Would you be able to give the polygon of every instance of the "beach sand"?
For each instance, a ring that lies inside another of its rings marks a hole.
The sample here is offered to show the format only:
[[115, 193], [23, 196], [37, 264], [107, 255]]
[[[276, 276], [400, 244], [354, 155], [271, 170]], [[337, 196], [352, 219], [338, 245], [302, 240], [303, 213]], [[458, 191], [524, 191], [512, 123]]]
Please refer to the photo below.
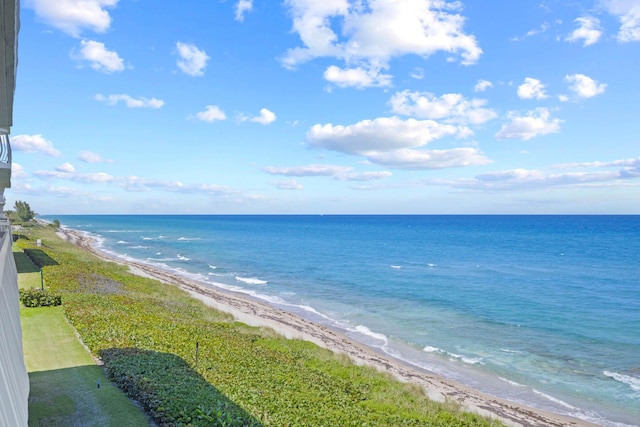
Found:
[[127, 265], [132, 273], [151, 278], [180, 287], [191, 295], [217, 310], [231, 314], [238, 321], [252, 326], [267, 327], [288, 338], [306, 340], [337, 353], [345, 354], [356, 364], [372, 366], [378, 370], [389, 374], [401, 381], [421, 385], [431, 400], [442, 401], [449, 400], [459, 403], [465, 410], [498, 419], [508, 426], [572, 426], [583, 427], [596, 425], [586, 421], [540, 410], [481, 393], [466, 386], [413, 367], [379, 353], [353, 340], [338, 332], [306, 320], [297, 315], [281, 310], [239, 294], [212, 288], [204, 284], [146, 264], [114, 258], [96, 248], [94, 239], [82, 233], [68, 229], [63, 229], [58, 232], [60, 237], [90, 252], [101, 259]]

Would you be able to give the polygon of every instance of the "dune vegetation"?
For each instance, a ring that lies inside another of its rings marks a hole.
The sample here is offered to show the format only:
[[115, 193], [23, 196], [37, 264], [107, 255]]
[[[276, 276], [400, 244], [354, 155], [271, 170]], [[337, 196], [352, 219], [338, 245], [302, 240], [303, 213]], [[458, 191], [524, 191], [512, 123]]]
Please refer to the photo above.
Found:
[[58, 237], [53, 227], [36, 226], [16, 242], [22, 248], [33, 248], [35, 239], [42, 239], [43, 245], [30, 253], [32, 259], [43, 271], [46, 288], [62, 296], [64, 313], [91, 352], [104, 362], [108, 377], [131, 397], [139, 402], [158, 425], [235, 426], [497, 426], [498, 422], [459, 410], [454, 404], [431, 402], [418, 386], [402, 383], [369, 367], [356, 366], [348, 359], [305, 341], [286, 339], [267, 329], [250, 327], [206, 306], [176, 287], [129, 273], [127, 266], [103, 261]]

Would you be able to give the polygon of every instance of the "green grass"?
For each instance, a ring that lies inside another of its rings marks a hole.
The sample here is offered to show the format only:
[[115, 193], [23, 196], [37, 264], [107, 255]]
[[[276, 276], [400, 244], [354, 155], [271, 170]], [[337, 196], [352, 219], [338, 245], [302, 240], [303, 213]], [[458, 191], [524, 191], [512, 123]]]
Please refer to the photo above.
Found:
[[41, 275], [40, 268], [34, 264], [31, 260], [15, 242], [13, 245], [13, 254], [17, 269], [18, 275], [18, 286], [23, 289], [38, 288], [42, 287]]
[[[441, 404], [428, 400], [420, 387], [401, 383], [371, 368], [353, 365], [347, 358], [338, 356], [309, 342], [285, 339], [268, 330], [250, 327], [234, 321], [228, 316], [207, 307], [176, 287], [130, 274], [126, 266], [104, 262], [58, 238], [50, 229], [34, 229], [32, 235], [46, 243], [38, 257], [48, 262], [42, 266], [45, 278], [52, 291], [62, 294], [64, 313], [93, 353], [103, 358], [112, 378], [129, 394], [138, 398], [157, 421], [168, 425], [358, 426], [496, 426], [501, 424], [473, 414], [461, 412], [454, 404]], [[67, 348], [61, 348], [58, 359], [63, 362], [74, 358], [64, 354]], [[59, 394], [59, 409], [68, 407], [64, 394]], [[89, 388], [95, 389], [96, 378], [87, 378]], [[194, 364], [196, 342], [199, 346], [198, 365]], [[59, 366], [46, 371], [66, 371], [69, 367]], [[30, 359], [27, 364], [35, 367], [39, 361]], [[35, 341], [50, 339], [42, 336]]]
[[149, 426], [146, 415], [137, 407], [117, 388], [106, 379], [103, 369], [97, 365], [76, 336], [74, 330], [65, 318], [61, 307], [44, 307], [40, 308], [21, 308], [21, 320], [24, 352], [30, 383], [29, 410], [29, 426]]

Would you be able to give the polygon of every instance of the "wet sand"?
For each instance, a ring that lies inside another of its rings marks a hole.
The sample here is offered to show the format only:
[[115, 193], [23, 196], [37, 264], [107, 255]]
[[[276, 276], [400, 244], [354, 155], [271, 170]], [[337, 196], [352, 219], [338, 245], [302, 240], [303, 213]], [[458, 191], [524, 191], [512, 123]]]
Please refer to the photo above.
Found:
[[64, 239], [90, 252], [99, 258], [129, 266], [131, 273], [151, 278], [180, 287], [191, 295], [217, 310], [231, 314], [237, 320], [252, 326], [267, 327], [288, 338], [307, 340], [334, 352], [347, 355], [354, 363], [371, 366], [378, 370], [389, 374], [401, 381], [421, 385], [431, 399], [438, 401], [450, 400], [458, 403], [468, 411], [498, 419], [509, 426], [572, 426], [583, 427], [596, 425], [586, 421], [536, 409], [485, 394], [458, 383], [418, 369], [381, 354], [329, 328], [308, 321], [297, 315], [276, 308], [243, 295], [213, 288], [197, 281], [142, 263], [112, 257], [96, 248], [94, 239], [80, 232], [64, 228], [58, 234]]

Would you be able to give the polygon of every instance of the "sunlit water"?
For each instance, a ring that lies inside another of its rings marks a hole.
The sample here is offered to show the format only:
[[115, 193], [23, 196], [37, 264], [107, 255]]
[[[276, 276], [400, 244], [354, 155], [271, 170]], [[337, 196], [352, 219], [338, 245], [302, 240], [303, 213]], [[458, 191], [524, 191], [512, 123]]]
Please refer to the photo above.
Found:
[[489, 393], [537, 407], [586, 419], [607, 426], [640, 425], [640, 216], [48, 216], [43, 219], [59, 219], [64, 226], [97, 235], [102, 249], [118, 256], [133, 258], [195, 278], [210, 285], [245, 293], [317, 322], [346, 332], [349, 336], [394, 357]]

